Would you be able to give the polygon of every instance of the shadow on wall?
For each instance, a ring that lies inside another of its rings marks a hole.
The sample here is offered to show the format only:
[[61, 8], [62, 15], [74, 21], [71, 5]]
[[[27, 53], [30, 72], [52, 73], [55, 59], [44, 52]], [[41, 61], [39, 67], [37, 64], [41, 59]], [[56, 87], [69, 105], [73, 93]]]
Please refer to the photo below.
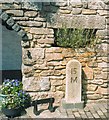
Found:
[[88, 101], [87, 96], [87, 83], [88, 85], [87, 80], [86, 78], [85, 80], [86, 76], [86, 75], [84, 71], [83, 70], [82, 68], [82, 98], [86, 106], [87, 102], [87, 99]]
[[64, 4], [63, 5], [67, 3], [50, 2], [33, 2], [34, 0], [33, 1], [29, 0], [24, 0], [26, 1], [22, 3], [22, 6], [27, 9], [28, 7], [28, 9], [39, 10], [40, 16], [40, 17], [45, 18], [48, 23], [53, 23], [54, 19], [54, 16], [57, 12], [59, 8], [60, 4]]
[[22, 41], [21, 37], [18, 36], [17, 33], [10, 28], [6, 24], [2, 22], [2, 24], [0, 24], [0, 28], [2, 28], [1, 34], [2, 33], [0, 36], [1, 36], [0, 43], [1, 44], [0, 57], [1, 62], [0, 63], [0, 74], [1, 80], [0, 78], [1, 82], [0, 80], [1, 84], [3, 80], [6, 79], [17, 79], [21, 80], [22, 78], [21, 70], [22, 58], [22, 54], [21, 39]]

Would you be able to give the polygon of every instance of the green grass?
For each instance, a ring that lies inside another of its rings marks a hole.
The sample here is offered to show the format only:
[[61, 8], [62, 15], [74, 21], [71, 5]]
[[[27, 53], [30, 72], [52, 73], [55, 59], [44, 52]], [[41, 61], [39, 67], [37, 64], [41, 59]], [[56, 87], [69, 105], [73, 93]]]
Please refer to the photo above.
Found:
[[69, 47], [74, 49], [77, 48], [83, 48], [87, 46], [88, 47], [90, 47], [94, 45], [95, 43], [96, 38], [95, 33], [96, 35], [96, 30], [90, 29], [73, 29], [64, 27], [62, 28], [58, 28], [55, 32], [55, 42], [56, 46], [65, 47]]

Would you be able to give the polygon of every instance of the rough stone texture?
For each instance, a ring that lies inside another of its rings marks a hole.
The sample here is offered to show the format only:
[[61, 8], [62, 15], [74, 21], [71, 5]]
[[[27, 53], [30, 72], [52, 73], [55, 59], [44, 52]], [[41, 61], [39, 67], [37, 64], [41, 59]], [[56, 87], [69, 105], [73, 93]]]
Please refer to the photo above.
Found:
[[23, 68], [22, 73], [26, 75], [27, 74], [31, 73], [33, 69], [33, 67], [29, 66], [25, 66], [23, 63], [22, 66]]
[[[46, 51], [48, 53], [60, 53], [64, 50], [59, 47], [50, 47], [52, 48], [47, 48]], [[67, 52], [68, 52], [68, 51], [67, 50]]]
[[90, 100], [97, 100], [103, 97], [101, 96], [103, 95], [97, 94], [93, 94], [95, 95], [87, 95], [87, 98]]
[[[86, 97], [88, 101], [96, 102], [104, 99], [107, 100], [108, 98], [108, 94], [106, 91], [108, 86], [109, 70], [108, 65], [109, 67], [108, 60], [108, 38], [109, 20], [108, 14], [109, 6], [108, 1], [104, 0], [82, 0], [74, 1], [70, 1], [69, 6], [67, 2], [57, 3], [49, 2], [43, 4], [38, 2], [37, 5], [29, 4], [28, 2], [22, 3], [17, 2], [11, 3], [3, 1], [4, 2], [0, 7], [3, 11], [0, 10], [0, 18], [4, 21], [8, 23], [8, 25], [22, 37], [22, 61], [23, 62], [22, 67], [23, 80], [24, 87], [27, 91], [31, 91], [32, 97], [35, 98], [45, 98], [51, 96], [55, 98], [55, 102], [58, 106], [65, 94], [66, 80], [66, 65], [70, 60], [75, 59], [81, 62], [82, 68], [84, 72], [82, 75], [83, 87], [84, 94], [82, 96], [83, 98]], [[54, 47], [55, 38], [54, 29], [58, 27], [62, 27], [63, 21], [67, 27], [72, 28], [78, 28], [98, 29], [96, 34], [101, 40], [102, 43], [97, 43], [96, 52], [95, 54], [93, 50], [84, 48], [84, 49], [75, 50], [68, 48]]]
[[86, 8], [84, 9], [88, 8], [88, 2], [86, 1], [82, 1], [83, 7], [84, 8]]
[[89, 91], [95, 91], [97, 89], [97, 85], [92, 84], [88, 84], [87, 89]]
[[87, 65], [84, 69], [83, 67], [84, 74], [84, 78], [87, 79], [93, 79], [94, 75], [93, 73], [93, 69], [88, 67]]
[[36, 17], [38, 15], [37, 11], [26, 11], [24, 14], [24, 16], [31, 17]]
[[50, 79], [55, 80], [62, 80], [66, 77], [62, 76], [50, 76]]
[[103, 79], [107, 80], [108, 78], [108, 73], [106, 72], [102, 72], [102, 79], [105, 80]]
[[7, 10], [6, 13], [9, 14], [16, 16], [20, 16], [19, 17], [23, 16], [23, 11], [21, 10]]
[[24, 85], [24, 89], [27, 91], [46, 91], [50, 89], [50, 84], [49, 77], [40, 77], [42, 78], [38, 77], [40, 78], [34, 77], [28, 77], [30, 78], [26, 78], [22, 79], [25, 80], [22, 82], [26, 83]]
[[44, 39], [38, 39], [37, 42], [38, 43], [44, 44], [42, 43], [49, 44], [54, 44], [54, 39], [46, 38]]
[[55, 105], [59, 105], [60, 103], [60, 102], [64, 96], [64, 92], [62, 91], [56, 91], [53, 95], [56, 100]]
[[103, 85], [103, 80], [101, 79], [96, 79], [92, 81], [89, 82], [96, 85]]
[[47, 61], [56, 60], [62, 60], [63, 59], [63, 55], [60, 53], [55, 53], [51, 54], [46, 54], [45, 59], [46, 57]]
[[100, 62], [102, 63], [98, 63], [98, 67], [104, 67], [104, 68], [109, 66], [109, 64], [105, 62]]
[[39, 91], [40, 89], [39, 82], [38, 84], [39, 79], [35, 77], [30, 77], [28, 78], [23, 78], [23, 86], [24, 90], [29, 91]]
[[50, 84], [49, 77], [41, 77], [40, 80], [40, 86], [41, 90], [45, 91], [50, 89]]
[[63, 14], [67, 14], [71, 13], [71, 10], [59, 10], [59, 12]]
[[[22, 51], [25, 52], [23, 54], [24, 58], [23, 59], [29, 58], [33, 60], [33, 61], [37, 61], [39, 59], [43, 59], [44, 57], [44, 49], [42, 48], [30, 48], [30, 50], [29, 48], [27, 52], [27, 50]], [[30, 53], [29, 55], [27, 54]]]
[[96, 34], [98, 35], [96, 36], [106, 36], [108, 34], [108, 30], [106, 29], [104, 30], [98, 30]]
[[73, 8], [74, 7], [76, 7], [79, 8], [77, 7], [81, 8], [82, 7], [82, 3], [81, 0], [76, 1], [72, 0], [71, 4]]
[[46, 20], [46, 18], [42, 17], [37, 17], [33, 19], [36, 21], [45, 22]]
[[30, 19], [27, 17], [13, 17], [14, 20], [19, 21], [26, 21]]
[[97, 94], [108, 95], [109, 95], [108, 90], [109, 92], [109, 88], [106, 89], [104, 88], [99, 87], [96, 92]]
[[83, 16], [84, 15], [96, 15], [97, 11], [96, 13], [96, 10], [84, 9], [82, 11]]
[[21, 21], [17, 23], [21, 24], [20, 25], [24, 26], [37, 27], [41, 27], [43, 25], [42, 22], [32, 21]]
[[27, 36], [28, 40], [32, 40], [33, 37], [32, 34], [27, 34]]
[[81, 14], [82, 10], [81, 8], [73, 8], [72, 13], [72, 14], [76, 15]]
[[12, 4], [13, 1], [4, 1], [0, 2], [3, 3], [1, 7], [1, 9], [5, 10], [9, 9], [7, 10], [12, 9], [21, 9], [21, 4], [16, 4], [14, 3]]
[[97, 10], [97, 13], [99, 13], [99, 15], [104, 16], [108, 16], [109, 14], [109, 12], [106, 10]]
[[47, 29], [43, 28], [31, 28], [30, 31], [30, 33], [39, 34], [39, 35], [42, 34], [40, 35], [47, 34], [53, 34], [53, 32], [54, 34], [53, 29], [49, 29], [45, 28]]
[[101, 0], [95, 1], [97, 0], [89, 0], [88, 3], [88, 7], [91, 9], [104, 9], [105, 7], [105, 5], [103, 1]]
[[68, 15], [67, 17], [65, 16], [54, 16], [54, 22], [49, 24], [52, 25], [50, 26], [55, 28], [56, 27], [60, 27], [61, 26], [62, 28], [62, 24], [65, 23], [67, 23], [65, 24], [69, 27], [73, 27], [72, 28], [78, 27], [83, 28], [81, 27], [88, 28], [103, 29], [105, 28], [105, 18], [97, 15], [93, 15], [89, 16], [91, 15], [87, 16], [89, 15], [83, 16], [85, 15], [78, 16], [76, 15], [72, 16]]
[[55, 6], [62, 7], [66, 6], [68, 4], [65, 2], [55, 2], [57, 3], [52, 2], [51, 4]]
[[52, 80], [51, 83], [52, 86], [61, 86], [62, 84], [62, 80]]

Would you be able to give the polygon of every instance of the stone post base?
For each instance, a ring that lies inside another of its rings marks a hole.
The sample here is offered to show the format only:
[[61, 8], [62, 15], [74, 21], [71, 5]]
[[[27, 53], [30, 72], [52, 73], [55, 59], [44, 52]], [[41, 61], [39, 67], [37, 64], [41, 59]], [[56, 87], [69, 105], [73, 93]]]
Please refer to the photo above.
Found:
[[82, 101], [78, 103], [66, 103], [65, 99], [62, 99], [62, 107], [65, 109], [76, 109], [74, 108], [83, 109], [84, 107], [84, 101]]

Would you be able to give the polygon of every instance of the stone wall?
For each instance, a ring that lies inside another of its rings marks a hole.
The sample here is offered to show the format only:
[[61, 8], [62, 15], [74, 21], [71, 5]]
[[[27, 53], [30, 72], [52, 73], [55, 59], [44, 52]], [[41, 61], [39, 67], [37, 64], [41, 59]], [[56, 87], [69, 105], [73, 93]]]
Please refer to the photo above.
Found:
[[[87, 100], [87, 102], [95, 102], [105, 100], [107, 100], [109, 95], [107, 90], [108, 86], [109, 79], [108, 72], [109, 74], [108, 67], [109, 63], [108, 56], [108, 51], [109, 45], [108, 38], [109, 40], [108, 33], [108, 29], [109, 21], [108, 23], [109, 16], [108, 18], [109, 12], [108, 14], [109, 8], [108, 1], [98, 0], [100, 1], [92, 0], [87, 0], [89, 1], [72, 2], [68, 7], [67, 2], [63, 3], [48, 3], [50, 2], [44, 3], [21, 3], [17, 2], [11, 3], [4, 3], [0, 4], [0, 8], [13, 18], [14, 21], [21, 26], [21, 28], [25, 31], [27, 35], [23, 36], [21, 41], [22, 49], [22, 71], [23, 77], [22, 81], [24, 85], [24, 89], [29, 92], [33, 99], [46, 98], [51, 96], [55, 98], [55, 104], [59, 104], [61, 100], [65, 95], [66, 68], [66, 65], [70, 59], [75, 59], [79, 60], [82, 65], [82, 69], [83, 73], [82, 75], [83, 91], [82, 93], [83, 99]], [[98, 43], [95, 51], [91, 49], [92, 50], [86, 49], [74, 50], [70, 48], [53, 47], [54, 42], [55, 38], [54, 33], [54, 29], [59, 28], [57, 27], [62, 27], [63, 21], [68, 28], [77, 28], [77, 27], [81, 28], [96, 29], [97, 31], [96, 35], [98, 36], [102, 43]]]

